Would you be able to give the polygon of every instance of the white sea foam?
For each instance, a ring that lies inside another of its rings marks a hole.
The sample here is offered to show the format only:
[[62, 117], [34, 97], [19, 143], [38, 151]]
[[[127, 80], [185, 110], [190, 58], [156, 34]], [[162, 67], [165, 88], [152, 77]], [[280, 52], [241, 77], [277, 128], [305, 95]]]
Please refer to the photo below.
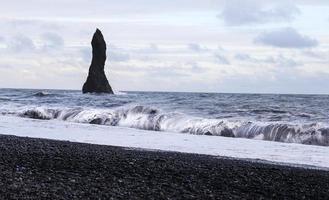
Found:
[[114, 94], [117, 95], [127, 95], [127, 93], [122, 91], [114, 91]]
[[156, 108], [144, 106], [128, 106], [114, 109], [68, 108], [57, 108], [39, 107], [27, 108], [16, 114], [23, 117], [46, 120], [50, 120], [54, 119], [72, 122], [96, 124], [110, 126], [117, 126], [134, 128], [148, 130], [168, 132], [185, 133], [197, 135], [208, 135], [234, 137], [273, 141], [329, 146], [329, 130], [328, 126], [319, 123], [311, 124], [296, 124], [261, 122], [230, 121], [225, 119], [210, 119], [194, 117], [176, 112], [164, 112]]
[[0, 116], [0, 134], [14, 135], [26, 137], [44, 138], [60, 140], [67, 140], [75, 142], [80, 142], [107, 145], [158, 150], [173, 151], [232, 157], [246, 159], [257, 159], [288, 164], [308, 165], [329, 169], [329, 148], [320, 146], [284, 143], [256, 140], [250, 140], [242, 138], [214, 137], [207, 137], [199, 135], [183, 134], [169, 132], [165, 132], [158, 134], [160, 132], [142, 130], [123, 127], [115, 127], [101, 126], [92, 124], [74, 123], [56, 120], [39, 120], [9, 116]]

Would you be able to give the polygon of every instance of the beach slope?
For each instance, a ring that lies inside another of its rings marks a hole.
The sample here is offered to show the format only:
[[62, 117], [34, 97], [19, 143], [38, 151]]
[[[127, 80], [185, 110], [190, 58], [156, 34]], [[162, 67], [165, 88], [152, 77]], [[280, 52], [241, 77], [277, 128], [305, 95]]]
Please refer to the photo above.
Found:
[[329, 172], [318, 170], [267, 164], [226, 158], [202, 155], [170, 152], [145, 151], [136, 149], [59, 141], [42, 139], [36, 139], [1, 135], [0, 140], [0, 196], [6, 199], [89, 199], [182, 199], [260, 199], [328, 199], [329, 181]]

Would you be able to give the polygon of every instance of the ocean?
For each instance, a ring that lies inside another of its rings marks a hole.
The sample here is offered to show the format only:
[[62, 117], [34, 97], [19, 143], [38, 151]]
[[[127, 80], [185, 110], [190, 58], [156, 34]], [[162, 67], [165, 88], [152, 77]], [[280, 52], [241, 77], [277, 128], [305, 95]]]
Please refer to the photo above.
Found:
[[35, 119], [33, 123], [45, 121], [56, 124], [64, 122], [72, 124], [83, 123], [109, 127], [113, 126], [125, 128], [129, 128], [160, 133], [176, 133], [198, 135], [205, 137], [220, 137], [243, 138], [272, 141], [286, 143], [294, 143], [325, 146], [329, 146], [329, 95], [297, 95], [275, 94], [248, 94], [202, 93], [154, 92], [119, 92], [115, 95], [103, 94], [82, 94], [81, 91], [67, 90], [6, 89], [0, 89], [0, 113], [2, 117], [29, 119]]

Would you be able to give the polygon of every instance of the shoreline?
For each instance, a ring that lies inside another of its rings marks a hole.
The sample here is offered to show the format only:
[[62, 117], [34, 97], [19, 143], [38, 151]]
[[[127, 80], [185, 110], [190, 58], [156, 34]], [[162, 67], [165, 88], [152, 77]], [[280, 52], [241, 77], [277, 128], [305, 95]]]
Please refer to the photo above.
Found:
[[[186, 152], [173, 151], [169, 150], [149, 149], [144, 148], [126, 147], [122, 146], [106, 145], [102, 144], [99, 146], [108, 146], [121, 148], [128, 151], [135, 151], [150, 152], [175, 153], [179, 153], [191, 155], [208, 156], [215, 159], [235, 160], [237, 161], [248, 162], [257, 164], [261, 164], [278, 166], [287, 167], [298, 168], [308, 170], [315, 170], [324, 171], [329, 173], [329, 167], [323, 167], [314, 165], [300, 164], [296, 163], [280, 162], [254, 158], [247, 158], [233, 157], [217, 155], [205, 154], [194, 153]], [[86, 143], [86, 144], [90, 144], [94, 145], [93, 143]], [[43, 138], [35, 138], [38, 139], [45, 139]], [[62, 140], [54, 140], [57, 141], [64, 141]], [[80, 143], [82, 142], [72, 142], [75, 143]], [[99, 145], [100, 144], [95, 144], [95, 145]], [[85, 144], [83, 141], [82, 143]], [[51, 140], [53, 139], [48, 139]], [[69, 142], [71, 141], [66, 141]]]
[[129, 148], [51, 140], [2, 135], [0, 135], [0, 166], [1, 170], [0, 195], [8, 199], [46, 198], [83, 199], [87, 198], [114, 199], [221, 199], [253, 199], [257, 198], [270, 199], [329, 199], [329, 172], [317, 169], [306, 169], [298, 167], [277, 165], [221, 157], [173, 152], [157, 151], [144, 151], [140, 149], [133, 149]]
[[148, 149], [163, 151], [173, 151], [187, 153], [237, 158], [242, 159], [262, 160], [296, 166], [315, 166], [315, 168], [329, 168], [329, 147], [276, 142], [241, 138], [217, 137], [167, 132], [148, 131], [130, 128], [113, 126], [103, 126], [90, 124], [66, 122], [55, 120], [39, 120], [24, 118], [5, 116], [1, 116], [0, 121], [1, 133], [7, 135], [12, 135], [24, 137], [41, 138], [105, 145], [125, 147]]

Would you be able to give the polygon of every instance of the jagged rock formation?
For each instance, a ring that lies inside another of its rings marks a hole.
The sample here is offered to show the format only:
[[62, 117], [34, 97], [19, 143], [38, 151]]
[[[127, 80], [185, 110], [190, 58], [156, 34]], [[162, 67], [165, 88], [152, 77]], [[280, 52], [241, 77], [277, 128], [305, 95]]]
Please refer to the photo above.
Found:
[[83, 86], [82, 91], [84, 93], [108, 93], [113, 94], [113, 91], [108, 81], [104, 72], [104, 67], [106, 59], [106, 43], [100, 30], [96, 28], [96, 31], [93, 36], [91, 44], [92, 46], [92, 61], [89, 69], [89, 73], [86, 81]]

